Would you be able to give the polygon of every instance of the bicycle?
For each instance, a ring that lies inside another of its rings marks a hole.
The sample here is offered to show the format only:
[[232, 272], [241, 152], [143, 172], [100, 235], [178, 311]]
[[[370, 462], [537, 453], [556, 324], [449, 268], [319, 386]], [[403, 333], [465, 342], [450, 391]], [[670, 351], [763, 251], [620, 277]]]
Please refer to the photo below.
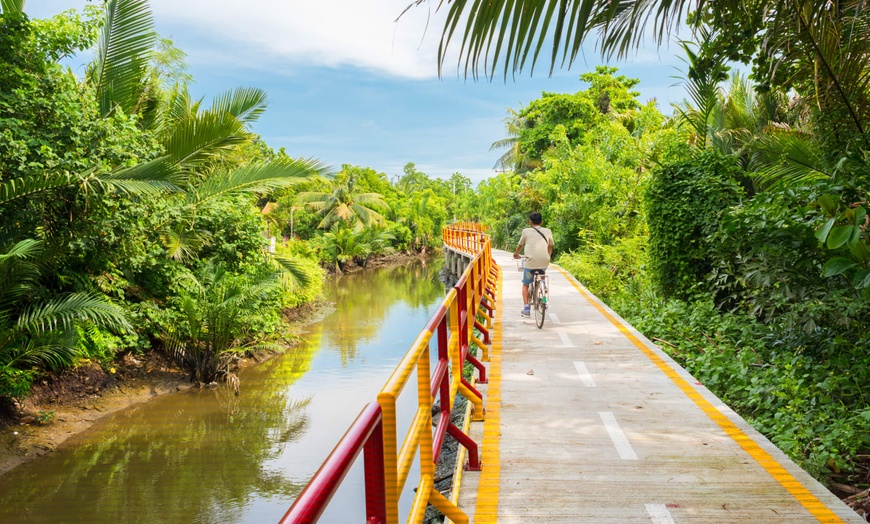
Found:
[[535, 311], [536, 324], [539, 329], [542, 329], [545, 318], [545, 314], [548, 308], [548, 298], [549, 284], [548, 277], [544, 270], [535, 269], [537, 270], [530, 270], [534, 276], [533, 283], [529, 285], [530, 303]]
[[[544, 323], [546, 311], [548, 308], [548, 301], [549, 281], [545, 271], [541, 269], [529, 269], [534, 278], [532, 283], [528, 285], [530, 306], [535, 312], [535, 318], [538, 329], [542, 329]], [[518, 261], [518, 269], [524, 269], [525, 263], [525, 257], [521, 257]]]

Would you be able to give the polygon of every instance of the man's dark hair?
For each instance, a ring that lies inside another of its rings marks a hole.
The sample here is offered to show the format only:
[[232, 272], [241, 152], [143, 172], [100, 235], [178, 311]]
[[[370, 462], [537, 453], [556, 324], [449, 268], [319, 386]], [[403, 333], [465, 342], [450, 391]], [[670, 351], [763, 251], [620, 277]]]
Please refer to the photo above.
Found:
[[537, 212], [532, 212], [529, 216], [529, 220], [535, 225], [540, 225], [542, 222], [542, 217], [541, 213]]

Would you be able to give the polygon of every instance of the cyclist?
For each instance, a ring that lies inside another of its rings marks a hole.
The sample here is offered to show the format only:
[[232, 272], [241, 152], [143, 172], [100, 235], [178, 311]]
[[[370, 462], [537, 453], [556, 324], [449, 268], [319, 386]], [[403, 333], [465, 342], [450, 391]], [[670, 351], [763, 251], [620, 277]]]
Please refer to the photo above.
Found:
[[521, 259], [520, 252], [521, 248], [525, 248], [524, 253], [526, 260], [522, 281], [522, 295], [524, 306], [521, 314], [526, 317], [530, 316], [529, 295], [529, 286], [534, 280], [533, 270], [545, 271], [549, 266], [554, 244], [552, 233], [548, 228], [541, 227], [542, 221], [542, 215], [538, 212], [532, 212], [529, 216], [530, 227], [524, 229], [512, 258]]

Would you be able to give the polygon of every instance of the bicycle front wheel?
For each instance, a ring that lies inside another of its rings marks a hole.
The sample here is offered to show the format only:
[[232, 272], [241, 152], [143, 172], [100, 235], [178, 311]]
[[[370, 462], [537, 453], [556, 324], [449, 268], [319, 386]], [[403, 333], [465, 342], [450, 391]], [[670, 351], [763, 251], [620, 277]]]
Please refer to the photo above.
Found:
[[536, 282], [535, 287], [535, 312], [537, 327], [542, 330], [544, 322], [547, 306], [546, 295], [543, 284], [540, 282]]

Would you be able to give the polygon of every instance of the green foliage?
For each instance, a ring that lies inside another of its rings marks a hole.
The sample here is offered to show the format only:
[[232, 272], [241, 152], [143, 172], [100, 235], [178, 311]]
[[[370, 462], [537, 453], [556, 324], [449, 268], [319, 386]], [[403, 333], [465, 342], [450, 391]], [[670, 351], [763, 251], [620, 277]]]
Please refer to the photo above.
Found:
[[711, 257], [714, 247], [711, 242], [711, 237], [717, 230], [723, 213], [727, 208], [740, 202], [742, 190], [736, 180], [738, 172], [730, 159], [710, 150], [703, 151], [696, 155], [687, 150], [685, 159], [662, 167], [656, 170], [646, 194], [646, 206], [650, 235], [649, 247], [651, 276], [665, 296], [686, 297], [698, 283], [702, 281], [711, 269]]
[[262, 272], [257, 274], [237, 275], [230, 273], [223, 264], [207, 262], [195, 277], [191, 275], [181, 285], [177, 297], [173, 298], [182, 314], [181, 322], [164, 327], [163, 343], [190, 372], [193, 380], [208, 383], [228, 375], [232, 354], [258, 348], [271, 349], [271, 345], [266, 342], [268, 333], [261, 331], [264, 326], [263, 317], [275, 311], [274, 302], [280, 289], [280, 281], [276, 272]]
[[520, 153], [533, 160], [540, 160], [553, 143], [552, 135], [559, 125], [566, 139], [572, 143], [579, 141], [585, 132], [603, 118], [597, 106], [597, 102], [581, 92], [573, 95], [563, 94], [543, 93], [541, 98], [530, 103], [519, 113], [524, 125], [519, 132]]
[[283, 289], [281, 295], [281, 305], [284, 309], [297, 307], [303, 304], [312, 302], [319, 298], [324, 286], [325, 273], [320, 265], [313, 248], [309, 243], [291, 240], [277, 245], [277, 255], [294, 261], [297, 270], [304, 275], [304, 279], [292, 281], [285, 278], [283, 282]]
[[368, 226], [384, 224], [385, 219], [380, 212], [386, 210], [388, 206], [380, 193], [358, 193], [357, 188], [357, 177], [355, 172], [344, 169], [335, 182], [325, 183], [326, 191], [313, 191], [300, 193], [297, 197], [297, 203], [305, 206], [316, 213], [322, 219], [318, 225], [318, 229], [329, 229], [341, 221], [360, 231]]
[[847, 278], [850, 285], [861, 292], [864, 297], [870, 299], [870, 230], [865, 198], [854, 202], [842, 202], [837, 195], [824, 194], [815, 202], [825, 215], [826, 220], [816, 233], [816, 238], [835, 256], [827, 260], [822, 270], [822, 276]]
[[558, 257], [555, 262], [580, 280], [597, 296], [606, 302], [610, 302], [611, 298], [621, 294], [635, 292], [646, 280], [645, 270], [646, 260], [645, 237], [636, 236], [617, 240], [611, 245], [587, 243], [582, 250], [564, 254]]
[[[220, 95], [208, 109], [192, 99], [183, 83], [183, 55], [164, 41], [162, 55], [154, 55], [155, 39], [147, 1], [120, 0], [110, 2], [93, 18], [85, 21], [72, 11], [46, 21], [31, 21], [11, 8], [0, 17], [0, 229], [1, 264], [8, 265], [10, 279], [21, 278], [0, 307], [0, 366], [5, 381], [0, 385], [0, 396], [22, 396], [41, 369], [59, 369], [87, 357], [107, 364], [118, 350], [145, 348], [190, 316], [192, 295], [188, 277], [219, 265], [241, 282], [256, 282], [283, 269], [279, 286], [257, 300], [258, 315], [246, 318], [243, 325], [267, 338], [279, 336], [280, 310], [315, 296], [323, 280], [307, 261], [265, 256], [264, 223], [255, 204], [255, 197], [305, 181], [323, 169], [319, 162], [275, 155], [247, 129], [266, 107], [266, 93], [256, 88], [238, 88]], [[97, 57], [81, 80], [55, 62], [97, 42]], [[38, 265], [31, 253], [40, 252]]]
[[356, 231], [349, 227], [336, 224], [332, 229], [321, 237], [322, 252], [327, 262], [335, 262], [340, 270], [344, 270], [352, 262], [364, 267], [371, 256], [383, 253], [389, 253], [394, 251], [391, 244], [394, 238], [388, 231], [372, 228]]
[[56, 370], [73, 364], [79, 355], [80, 329], [96, 330], [100, 327], [122, 333], [132, 328], [122, 310], [95, 292], [70, 293], [52, 296], [40, 283], [42, 268], [39, 260], [44, 256], [44, 243], [33, 240], [23, 240], [0, 254], [0, 276], [5, 284], [0, 289], [0, 397], [21, 397], [27, 393], [38, 369], [44, 368]]
[[720, 308], [727, 310], [739, 309], [766, 323], [773, 323], [809, 333], [821, 326], [850, 322], [841, 305], [854, 300], [834, 282], [819, 278], [826, 257], [824, 251], [819, 248], [814, 232], [820, 220], [807, 204], [813, 197], [813, 191], [789, 189], [761, 194], [739, 206], [732, 207], [725, 213], [719, 230], [713, 235], [711, 244], [714, 248], [710, 256], [713, 266], [708, 283]]

